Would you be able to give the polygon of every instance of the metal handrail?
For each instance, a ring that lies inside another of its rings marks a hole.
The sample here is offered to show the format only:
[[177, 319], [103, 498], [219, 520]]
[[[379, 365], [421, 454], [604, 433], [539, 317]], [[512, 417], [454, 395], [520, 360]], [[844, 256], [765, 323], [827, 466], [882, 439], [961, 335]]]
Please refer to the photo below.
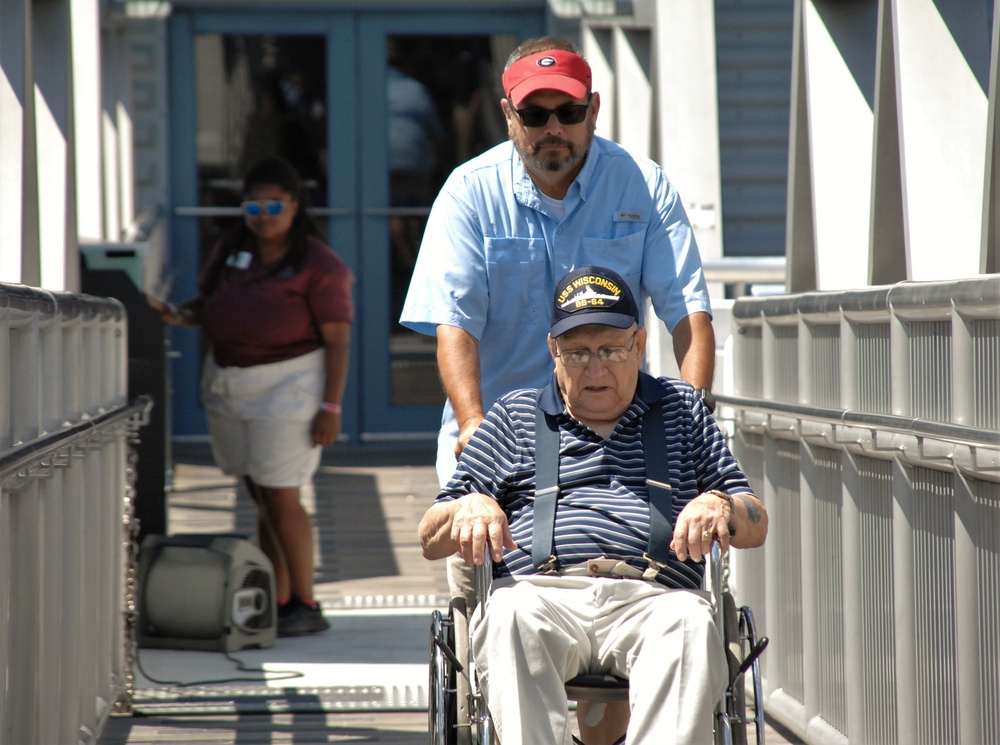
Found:
[[718, 404], [740, 410], [753, 410], [838, 425], [855, 426], [929, 437], [974, 446], [1000, 447], [1000, 432], [978, 428], [911, 417], [858, 411], [849, 409], [844, 410], [770, 401], [717, 393], [716, 397]]
[[92, 435], [120, 421], [138, 415], [142, 418], [140, 423], [144, 423], [153, 405], [152, 397], [141, 395], [132, 404], [124, 404], [94, 417], [65, 427], [56, 432], [45, 435], [15, 448], [0, 457], [0, 483], [18, 472], [41, 463], [48, 456], [84, 438]]
[[729, 284], [784, 284], [786, 280], [787, 262], [784, 256], [773, 257], [704, 257], [701, 261], [706, 282], [721, 282]]
[[[239, 217], [243, 214], [240, 206], [179, 206], [174, 208], [173, 213], [176, 217]], [[348, 208], [314, 207], [309, 208], [309, 213], [315, 217], [346, 217], [352, 215], [353, 211]]]

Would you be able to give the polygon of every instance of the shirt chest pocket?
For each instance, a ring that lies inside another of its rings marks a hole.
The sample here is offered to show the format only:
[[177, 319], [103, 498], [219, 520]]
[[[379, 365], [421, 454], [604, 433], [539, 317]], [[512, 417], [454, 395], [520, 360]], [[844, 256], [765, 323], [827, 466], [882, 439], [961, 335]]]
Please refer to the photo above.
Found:
[[[641, 276], [641, 272], [645, 247], [645, 231], [641, 230], [630, 234], [611, 238], [603, 238], [583, 237], [582, 242], [583, 261], [579, 262], [582, 266], [588, 264], [611, 268], [632, 284], [632, 280]], [[638, 288], [638, 281], [636, 281], [632, 291]]]
[[485, 242], [486, 264], [489, 293], [489, 313], [492, 320], [517, 322], [522, 311], [527, 308], [548, 308], [550, 301], [548, 258], [544, 239], [538, 238], [487, 238]]
[[644, 312], [641, 290], [643, 258], [645, 249], [645, 231], [639, 231], [631, 234], [614, 238], [582, 238], [582, 258], [577, 262], [577, 266], [591, 265], [608, 267], [616, 272], [627, 282], [633, 295], [639, 304], [640, 314]]

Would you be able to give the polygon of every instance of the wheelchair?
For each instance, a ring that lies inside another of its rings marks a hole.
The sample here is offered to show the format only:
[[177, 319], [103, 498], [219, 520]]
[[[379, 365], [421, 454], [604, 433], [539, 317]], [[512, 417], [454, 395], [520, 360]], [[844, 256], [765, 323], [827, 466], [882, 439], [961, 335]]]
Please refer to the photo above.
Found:
[[[439, 610], [432, 612], [430, 629], [429, 714], [429, 742], [433, 745], [495, 745], [492, 723], [484, 696], [478, 687], [471, 649], [468, 624], [471, 611], [463, 598], [454, 598], [446, 614]], [[752, 728], [757, 745], [765, 742], [762, 684], [758, 659], [768, 644], [768, 637], [758, 637], [752, 611], [748, 606], [737, 607], [731, 594], [723, 589], [721, 548], [714, 541], [706, 569], [705, 588], [711, 592], [717, 626], [723, 631], [729, 665], [729, 685], [716, 706], [715, 719], [715, 745], [747, 745]], [[628, 681], [611, 675], [582, 674], [566, 682], [567, 698], [571, 701], [601, 704], [628, 700]], [[476, 570], [476, 593], [479, 603], [487, 597], [492, 571], [488, 561]], [[753, 703], [747, 707], [746, 690], [748, 673], [753, 694]]]

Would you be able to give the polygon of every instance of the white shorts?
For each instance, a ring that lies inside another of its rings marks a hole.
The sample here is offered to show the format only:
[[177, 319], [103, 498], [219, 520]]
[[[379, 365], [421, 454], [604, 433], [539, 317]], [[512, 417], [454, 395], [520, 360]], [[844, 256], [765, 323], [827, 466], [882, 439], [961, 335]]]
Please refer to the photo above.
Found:
[[322, 348], [301, 356], [279, 362], [247, 367], [219, 367], [210, 353], [206, 358], [201, 385], [201, 397], [208, 419], [215, 462], [226, 474], [249, 477], [259, 485], [272, 488], [300, 487], [309, 484], [319, 465], [322, 449], [312, 442], [312, 423], [321, 402], [325, 381], [324, 352]]

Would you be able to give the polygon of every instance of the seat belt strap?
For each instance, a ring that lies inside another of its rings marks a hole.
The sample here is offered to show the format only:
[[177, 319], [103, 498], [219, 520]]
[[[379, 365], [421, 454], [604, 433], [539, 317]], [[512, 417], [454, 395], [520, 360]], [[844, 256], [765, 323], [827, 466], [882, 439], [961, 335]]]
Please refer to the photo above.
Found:
[[[554, 534], [555, 516], [559, 491], [558, 483], [559, 453], [560, 440], [558, 426], [555, 417], [545, 413], [536, 401], [535, 420], [535, 436], [536, 484], [532, 531], [532, 562], [535, 569], [544, 570], [555, 569], [556, 560], [552, 549]], [[537, 394], [540, 398], [543, 389], [538, 389]]]
[[651, 571], [666, 564], [669, 558], [673, 527], [673, 497], [669, 477], [669, 466], [667, 446], [662, 414], [663, 400], [654, 401], [642, 418], [641, 436], [645, 463], [650, 515], [650, 535], [645, 557], [650, 563]]

